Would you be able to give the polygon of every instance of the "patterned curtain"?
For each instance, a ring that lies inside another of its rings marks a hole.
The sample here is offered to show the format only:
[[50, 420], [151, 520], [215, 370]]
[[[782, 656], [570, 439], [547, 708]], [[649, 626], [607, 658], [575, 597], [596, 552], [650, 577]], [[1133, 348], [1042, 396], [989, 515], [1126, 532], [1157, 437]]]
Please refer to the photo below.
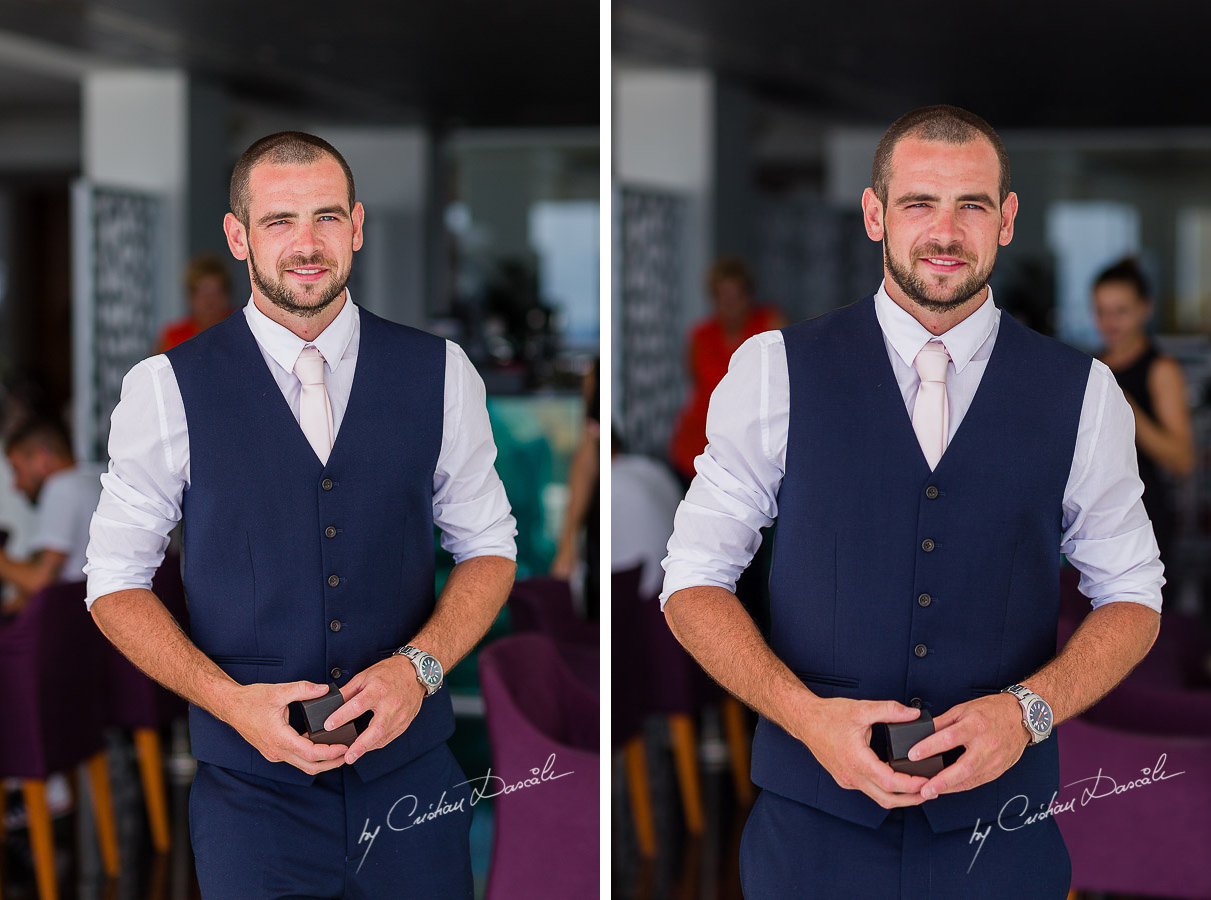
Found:
[[614, 337], [622, 342], [622, 434], [629, 452], [665, 458], [672, 429], [682, 398], [682, 338], [678, 323], [678, 310], [681, 305], [685, 201], [674, 196], [640, 189], [624, 188], [621, 192], [621, 214], [619, 250], [621, 259], [622, 334]]
[[151, 353], [155, 340], [155, 293], [158, 285], [156, 259], [159, 234], [158, 223], [162, 201], [148, 195], [86, 185], [89, 260], [85, 281], [90, 287], [89, 296], [78, 297], [75, 314], [90, 317], [91, 351], [76, 362], [88, 364], [88, 391], [76, 401], [86, 403], [86, 417], [76, 419], [86, 430], [78, 442], [93, 460], [106, 460], [110, 416], [120, 397], [122, 381], [129, 369]]

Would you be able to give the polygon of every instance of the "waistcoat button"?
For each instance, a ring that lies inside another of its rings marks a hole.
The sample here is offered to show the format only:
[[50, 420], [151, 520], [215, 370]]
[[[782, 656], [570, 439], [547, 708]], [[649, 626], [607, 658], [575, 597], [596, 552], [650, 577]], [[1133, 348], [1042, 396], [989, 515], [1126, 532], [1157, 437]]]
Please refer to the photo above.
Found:
[[926, 497], [929, 499], [935, 499], [939, 496], [939, 491], [937, 487], [933, 485], [929, 485], [926, 490]]
[[340, 631], [342, 626], [340, 621], [335, 619], [330, 622], [329, 627], [331, 631], [335, 633]]
[[340, 582], [339, 576], [335, 574], [329, 576], [327, 581], [329, 586], [334, 588], [338, 586]]
[[935, 541], [931, 539], [924, 539], [921, 544], [921, 549], [925, 552], [931, 552], [935, 549], [936, 545]]
[[921, 643], [914, 646], [914, 653], [918, 658], [922, 658], [926, 655], [928, 651], [926, 645]]
[[910, 704], [912, 707], [920, 709], [923, 705], [923, 701], [919, 697], [915, 697], [911, 699]]
[[331, 669], [330, 674], [331, 678], [334, 680], [340, 679], [342, 675], [342, 671], [339, 667], [335, 667]]
[[321, 488], [325, 491], [331, 491], [333, 487], [333, 481], [329, 478], [324, 478], [321, 483]]
[[337, 529], [333, 526], [329, 525], [325, 530], [324, 533], [327, 538], [334, 538], [337, 533]]
[[931, 595], [927, 593], [921, 593], [918, 598], [918, 602], [921, 607], [925, 607], [929, 606], [932, 601]]

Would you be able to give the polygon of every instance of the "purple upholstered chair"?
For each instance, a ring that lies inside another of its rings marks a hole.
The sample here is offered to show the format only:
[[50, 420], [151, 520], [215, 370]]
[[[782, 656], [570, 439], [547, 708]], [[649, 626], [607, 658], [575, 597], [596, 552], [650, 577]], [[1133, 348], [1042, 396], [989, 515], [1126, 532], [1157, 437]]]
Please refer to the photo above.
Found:
[[[106, 724], [132, 730], [153, 844], [157, 852], [166, 853], [172, 848], [160, 729], [187, 715], [187, 705], [182, 698], [163, 688], [136, 668], [115, 648], [107, 642], [104, 651], [105, 667], [110, 686], [106, 708]], [[189, 624], [178, 554], [169, 553], [153, 578], [152, 590], [187, 633]]]
[[83, 581], [52, 585], [33, 595], [23, 612], [0, 628], [0, 722], [4, 730], [0, 745], [0, 778], [15, 777], [22, 781], [39, 893], [42, 898], [57, 896], [53, 838], [46, 798], [46, 777], [51, 774], [68, 771], [87, 761], [94, 797], [94, 810], [105, 870], [111, 877], [118, 874], [118, 850], [106, 755], [103, 749], [104, 640], [85, 607], [86, 586]]
[[1211, 690], [1187, 690], [1151, 684], [1146, 681], [1133, 681], [1130, 676], [1082, 716], [1091, 724], [1123, 731], [1154, 735], [1167, 735], [1211, 739]]
[[491, 743], [493, 773], [508, 783], [523, 781], [553, 758], [549, 770], [563, 776], [497, 797], [494, 843], [487, 893], [488, 900], [529, 900], [536, 897], [597, 897], [599, 881], [599, 699], [570, 674], [551, 640], [537, 633], [504, 637], [480, 650], [479, 667]]
[[594, 647], [599, 647], [599, 631], [597, 626], [581, 618], [574, 609], [570, 586], [566, 580], [544, 577], [536, 577], [518, 581], [514, 584], [508, 602], [512, 633], [540, 632], [560, 641]]
[[[1061, 806], [1071, 800], [1073, 809], [1055, 814], [1072, 858], [1072, 886], [1074, 890], [1176, 898], [1211, 898], [1211, 867], [1206, 863], [1211, 833], [1211, 738], [1165, 736], [1112, 729], [1077, 718], [1061, 725], [1058, 730], [1061, 789], [1055, 803]], [[1118, 794], [1109, 794], [1115, 784], [1121, 786], [1145, 777], [1144, 772], [1171, 776], [1157, 783], [1138, 785]], [[1085, 790], [1094, 792], [1082, 806]], [[1101, 772], [1104, 780], [1094, 781]]]

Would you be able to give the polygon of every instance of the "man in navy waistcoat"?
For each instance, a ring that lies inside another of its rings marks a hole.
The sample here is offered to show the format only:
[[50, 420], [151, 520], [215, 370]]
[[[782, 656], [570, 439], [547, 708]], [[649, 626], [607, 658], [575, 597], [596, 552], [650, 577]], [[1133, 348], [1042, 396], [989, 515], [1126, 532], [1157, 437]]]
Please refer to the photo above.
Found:
[[[495, 467], [483, 382], [456, 344], [378, 318], [353, 304], [346, 287], [354, 252], [362, 246], [364, 212], [348, 165], [335, 148], [313, 135], [284, 131], [255, 141], [234, 167], [225, 233], [232, 255], [247, 263], [253, 292], [242, 312], [128, 373], [112, 420], [109, 469], [91, 529], [88, 568], [90, 609], [102, 631], [141, 669], [190, 701], [190, 734], [198, 769], [190, 795], [190, 827], [201, 894], [209, 898], [471, 897], [469, 786], [446, 744], [455, 722], [443, 674], [468, 653], [489, 627], [507, 596], [515, 570], [514, 521]], [[186, 635], [149, 588], [176, 521], [183, 520], [183, 563], [192, 630]], [[324, 744], [299, 734], [290, 722], [289, 704], [325, 696], [333, 684], [341, 691], [321, 728], [333, 732], [354, 721], [365, 730]], [[457, 562], [439, 598], [434, 593], [433, 525]]]
[[[813, 320], [751, 338], [736, 353], [710, 404], [707, 450], [696, 461], [697, 475], [678, 512], [665, 566], [664, 612], [675, 635], [722, 685], [758, 712], [751, 776], [762, 789], [746, 825], [739, 862], [745, 894], [752, 897], [1065, 897], [1071, 864], [1055, 819], [1044, 815], [1059, 785], [1056, 724], [1080, 713], [1113, 688], [1145, 656], [1158, 632], [1162, 567], [1141, 498], [1130, 408], [1105, 365], [1027, 329], [995, 306], [988, 283], [998, 247], [1010, 244], [1018, 205], [1003, 143], [984, 119], [952, 106], [911, 111], [891, 126], [878, 145], [862, 208], [867, 235], [884, 246], [884, 282], [873, 296]], [[931, 777], [895, 771], [869, 748], [873, 724], [914, 721], [928, 710], [937, 730], [911, 747], [912, 762], [942, 754], [946, 766]], [[769, 638], [764, 638], [733, 595], [735, 582], [775, 517]], [[1057, 656], [1056, 641], [1061, 552], [1081, 573], [1081, 589], [1094, 608]]]

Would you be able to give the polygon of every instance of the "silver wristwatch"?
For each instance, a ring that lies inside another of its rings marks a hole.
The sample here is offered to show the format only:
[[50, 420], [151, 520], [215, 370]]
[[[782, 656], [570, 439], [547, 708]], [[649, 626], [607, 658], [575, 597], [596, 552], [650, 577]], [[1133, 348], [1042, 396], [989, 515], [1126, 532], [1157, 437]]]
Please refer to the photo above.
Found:
[[1001, 691], [1009, 693], [1016, 697], [1022, 709], [1023, 722], [1031, 739], [1031, 744], [1036, 744], [1047, 738], [1051, 733], [1053, 725], [1053, 714], [1049, 704], [1041, 697], [1021, 684], [1015, 684]]
[[433, 656], [415, 647], [409, 645], [399, 648], [393, 655], [405, 656], [411, 661], [417, 672], [417, 679], [425, 690], [427, 696], [432, 696], [443, 685], [444, 672], [440, 662]]

